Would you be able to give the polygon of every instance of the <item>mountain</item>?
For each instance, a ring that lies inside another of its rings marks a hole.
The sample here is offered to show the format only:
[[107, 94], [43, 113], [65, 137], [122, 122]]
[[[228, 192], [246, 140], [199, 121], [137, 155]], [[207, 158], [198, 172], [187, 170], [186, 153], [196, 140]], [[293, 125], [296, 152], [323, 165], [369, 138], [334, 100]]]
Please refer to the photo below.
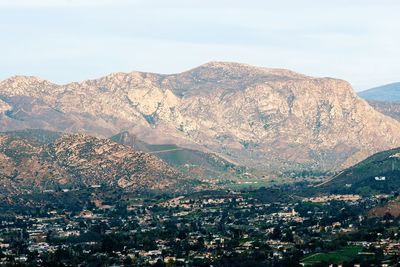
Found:
[[213, 180], [227, 178], [237, 179], [248, 172], [245, 172], [246, 168], [213, 153], [209, 153], [197, 150], [180, 147], [173, 144], [151, 145], [139, 140], [129, 132], [125, 131], [111, 137], [111, 140], [121, 144], [130, 146], [138, 150], [157, 156], [169, 165], [196, 179], [208, 179]]
[[338, 166], [348, 166], [378, 151], [400, 146], [400, 123], [378, 112], [357, 96], [347, 82], [330, 78], [314, 78], [287, 70], [263, 68], [238, 63], [220, 62], [211, 62], [182, 73], [167, 75], [140, 72], [114, 73], [98, 79], [59, 85], [34, 77], [16, 76], [0, 82], [0, 128], [4, 131], [37, 128], [61, 132], [82, 132], [101, 137], [109, 137], [124, 131], [129, 132], [145, 143], [155, 145], [173, 144], [178, 147], [207, 153], [211, 152], [229, 161], [263, 171], [278, 171], [287, 172], [300, 169], [329, 170]]
[[358, 95], [362, 98], [368, 101], [368, 103], [378, 111], [399, 121], [400, 121], [400, 83], [393, 83], [390, 84], [374, 88], [360, 92]]
[[398, 83], [394, 83], [381, 86], [366, 90], [359, 93], [359, 96], [363, 98], [363, 99], [375, 101], [390, 102], [400, 102], [400, 82]]
[[399, 121], [400, 121], [400, 102], [386, 102], [378, 101], [368, 100], [368, 103], [374, 108], [378, 111], [382, 113]]
[[51, 143], [55, 141], [63, 135], [63, 133], [59, 132], [55, 132], [46, 130], [38, 129], [26, 129], [22, 130], [9, 132], [5, 132], [1, 133], [0, 134], [7, 135], [11, 137], [21, 138], [22, 139], [26, 139], [31, 142], [42, 144], [47, 144]]
[[400, 184], [400, 148], [396, 148], [378, 153], [351, 167], [342, 171], [327, 181], [317, 186], [319, 190], [325, 191], [345, 193], [372, 194], [383, 193], [390, 193], [394, 191], [398, 191]]
[[183, 191], [188, 180], [181, 174], [157, 158], [149, 154], [136, 151], [130, 147], [124, 146], [107, 139], [101, 139], [81, 134], [65, 134], [58, 137], [53, 134], [46, 135], [46, 131], [38, 135], [39, 131], [14, 132], [0, 134], [0, 193], [23, 193], [64, 188], [69, 189], [100, 185], [122, 188], [128, 191], [140, 189], [173, 191], [179, 188]]

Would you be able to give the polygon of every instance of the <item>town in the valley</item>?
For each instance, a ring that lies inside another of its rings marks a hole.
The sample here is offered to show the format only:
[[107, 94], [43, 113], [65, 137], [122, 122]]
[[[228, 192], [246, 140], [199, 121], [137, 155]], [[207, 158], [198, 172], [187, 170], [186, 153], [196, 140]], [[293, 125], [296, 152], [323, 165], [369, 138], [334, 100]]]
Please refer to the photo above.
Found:
[[[190, 266], [393, 266], [400, 261], [400, 240], [399, 231], [400, 221], [389, 212], [384, 213], [373, 208], [397, 202], [398, 194], [364, 196], [352, 194], [329, 194], [313, 196], [301, 196], [284, 193], [278, 188], [265, 188], [241, 190], [219, 190], [194, 193], [187, 195], [160, 195], [148, 193], [131, 194], [115, 192], [108, 196], [101, 187], [85, 189], [83, 193], [65, 190], [60, 192], [44, 192], [40, 194], [40, 204], [35, 202], [36, 196], [22, 196], [25, 207], [17, 203], [0, 214], [0, 265], [5, 266]], [[88, 201], [77, 206], [72, 200], [77, 193], [89, 196]], [[61, 202], [42, 201], [56, 196]], [[36, 208], [28, 208], [31, 202]]]

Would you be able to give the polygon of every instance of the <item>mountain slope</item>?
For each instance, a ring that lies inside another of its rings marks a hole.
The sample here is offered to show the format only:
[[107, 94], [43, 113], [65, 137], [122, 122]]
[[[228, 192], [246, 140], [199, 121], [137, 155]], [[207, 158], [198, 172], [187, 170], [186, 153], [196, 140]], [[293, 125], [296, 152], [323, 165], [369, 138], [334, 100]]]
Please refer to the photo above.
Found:
[[360, 92], [358, 95], [362, 98], [366, 99], [370, 105], [380, 112], [397, 120], [400, 121], [400, 83], [393, 83], [390, 84], [374, 88]]
[[378, 101], [368, 100], [368, 103], [374, 108], [378, 111], [382, 113], [399, 121], [400, 121], [400, 102], [386, 102]]
[[400, 81], [399, 83], [395, 83], [389, 84], [383, 86], [377, 87], [363, 91], [359, 93], [359, 96], [363, 98], [363, 99], [375, 101], [392, 102], [400, 102]]
[[0, 190], [4, 193], [17, 193], [60, 188], [76, 188], [94, 185], [103, 185], [119, 187], [128, 190], [144, 189], [165, 190], [175, 190], [180, 182], [184, 182], [184, 177], [162, 161], [153, 156], [113, 142], [107, 139], [100, 139], [80, 134], [70, 135], [64, 135], [51, 142], [38, 142], [31, 138], [27, 139], [10, 134], [0, 134]]
[[400, 184], [400, 148], [396, 148], [391, 150], [380, 152], [349, 168], [341, 172], [328, 181], [318, 186], [319, 190], [327, 190], [333, 192], [360, 193], [362, 194], [381, 193], [390, 193], [393, 191], [398, 191]]
[[294, 169], [309, 168], [320, 170], [329, 170], [339, 165], [348, 166], [379, 150], [392, 148], [400, 145], [400, 123], [377, 112], [355, 94], [347, 82], [335, 79], [310, 77], [287, 70], [260, 68], [238, 63], [212, 62], [182, 73], [169, 75], [136, 72], [128, 73], [114, 73], [99, 79], [64, 85], [57, 85], [32, 77], [13, 77], [0, 83], [0, 106], [3, 111], [0, 120], [1, 129], [10, 130], [29, 128], [39, 128], [67, 132], [84, 132], [100, 136], [110, 136], [126, 130], [149, 144], [174, 144], [183, 148], [213, 152], [235, 162], [266, 171], [275, 170], [286, 171]]
[[209, 179], [214, 180], [224, 178], [239, 178], [244, 173], [245, 168], [227, 160], [222, 158], [216, 154], [203, 152], [198, 150], [183, 148], [172, 144], [154, 145], [148, 144], [139, 140], [128, 132], [122, 132], [110, 138], [112, 140], [121, 144], [130, 146], [138, 150], [155, 155], [171, 166], [183, 172], [188, 175], [197, 179]]
[[25, 139], [28, 141], [41, 144], [47, 144], [51, 143], [55, 141], [63, 135], [61, 132], [54, 132], [46, 130], [38, 129], [24, 129], [24, 130], [5, 132], [0, 133], [0, 134], [9, 136], [10, 137]]

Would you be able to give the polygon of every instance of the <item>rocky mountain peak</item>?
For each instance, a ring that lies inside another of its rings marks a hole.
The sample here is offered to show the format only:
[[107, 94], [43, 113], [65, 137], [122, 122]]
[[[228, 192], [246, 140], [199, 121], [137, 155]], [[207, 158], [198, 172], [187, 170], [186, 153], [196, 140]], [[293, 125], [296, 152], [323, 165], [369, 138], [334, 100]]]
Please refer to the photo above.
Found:
[[270, 78], [273, 76], [277, 76], [289, 78], [306, 78], [307, 76], [285, 69], [271, 68], [258, 67], [246, 64], [233, 62], [215, 61], [211, 61], [187, 72], [198, 73], [202, 71], [207, 72], [213, 72], [217, 75], [221, 75], [221, 78], [249, 78], [245, 76], [255, 77], [256, 76], [270, 76]]
[[216, 61], [214, 62], [210, 62], [185, 72], [166, 76], [168, 80], [168, 85], [175, 94], [179, 96], [195, 95], [198, 94], [203, 95], [208, 93], [217, 91], [232, 92], [243, 91], [250, 87], [270, 82], [279, 81], [286, 81], [303, 79], [307, 79], [308, 77], [289, 70], [257, 67], [245, 64], [230, 62], [222, 62]]
[[0, 87], [3, 94], [12, 95], [21, 95], [23, 94], [28, 95], [35, 95], [43, 93], [47, 93], [48, 89], [53, 88], [58, 86], [45, 80], [34, 76], [13, 76], [9, 78], [0, 82]]
[[17, 76], [13, 76], [1, 82], [2, 87], [3, 86], [7, 86], [7, 85], [14, 88], [24, 86], [37, 86], [41, 84], [50, 84], [49, 82], [41, 78], [35, 76], [31, 76], [15, 75]]
[[177, 74], [167, 75], [137, 72], [112, 74], [98, 79], [60, 86], [43, 82], [37, 87], [23, 82], [13, 88], [0, 83], [0, 97], [5, 96], [3, 106], [9, 105], [14, 112], [5, 112], [0, 125], [6, 129], [43, 128], [58, 131], [85, 132], [99, 136], [112, 136], [126, 129], [138, 139], [150, 144], [174, 144], [183, 147], [217, 153], [231, 160], [269, 169], [296, 168], [301, 165], [326, 170], [344, 163], [353, 163], [379, 150], [400, 146], [400, 123], [379, 113], [357, 96], [346, 81], [329, 78], [314, 78], [287, 70], [263, 68], [238, 63], [222, 62], [211, 62], [188, 71]]

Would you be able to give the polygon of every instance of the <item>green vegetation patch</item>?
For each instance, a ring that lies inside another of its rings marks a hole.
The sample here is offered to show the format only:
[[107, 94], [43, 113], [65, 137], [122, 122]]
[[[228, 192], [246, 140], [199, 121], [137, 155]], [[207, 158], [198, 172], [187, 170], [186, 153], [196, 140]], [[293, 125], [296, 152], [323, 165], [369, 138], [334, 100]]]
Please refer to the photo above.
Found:
[[362, 247], [358, 246], [348, 246], [342, 249], [330, 252], [324, 253], [318, 253], [306, 256], [300, 261], [306, 266], [312, 266], [319, 263], [325, 262], [330, 264], [333, 263], [337, 264], [350, 261], [357, 257], [360, 251], [361, 252], [362, 251]]

